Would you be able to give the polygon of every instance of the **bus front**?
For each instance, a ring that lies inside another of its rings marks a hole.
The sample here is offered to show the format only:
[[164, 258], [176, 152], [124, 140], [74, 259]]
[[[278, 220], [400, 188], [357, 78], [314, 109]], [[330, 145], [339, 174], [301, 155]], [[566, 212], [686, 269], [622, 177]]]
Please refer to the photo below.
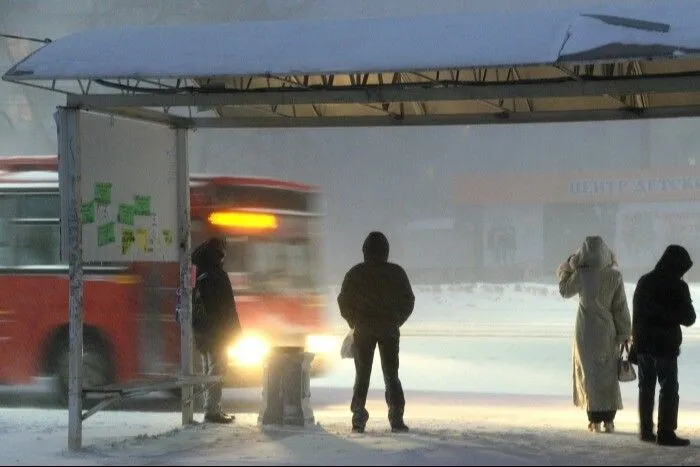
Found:
[[270, 208], [242, 208], [235, 205], [225, 207], [220, 204], [193, 222], [193, 244], [197, 244], [214, 235], [226, 238], [227, 252], [223, 268], [228, 272], [234, 290], [236, 307], [243, 330], [242, 335], [228, 347], [229, 370], [227, 384], [235, 387], [257, 385], [261, 382], [263, 363], [274, 346], [288, 346], [301, 347], [314, 354], [311, 371], [312, 377], [323, 374], [337, 345], [335, 338], [327, 334], [328, 328], [326, 305], [320, 282], [322, 264], [320, 230], [320, 214], [311, 209], [300, 211], [288, 211]]

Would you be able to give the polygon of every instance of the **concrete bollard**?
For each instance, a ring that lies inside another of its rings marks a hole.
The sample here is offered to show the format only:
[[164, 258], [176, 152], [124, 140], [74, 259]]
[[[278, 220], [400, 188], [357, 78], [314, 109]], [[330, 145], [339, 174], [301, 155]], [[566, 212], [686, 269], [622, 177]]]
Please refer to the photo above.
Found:
[[305, 426], [314, 425], [314, 417], [310, 401], [310, 368], [315, 354], [306, 352], [300, 347], [274, 347], [271, 352], [265, 364], [263, 371], [263, 380], [262, 403], [257, 423], [264, 425], [284, 425]]

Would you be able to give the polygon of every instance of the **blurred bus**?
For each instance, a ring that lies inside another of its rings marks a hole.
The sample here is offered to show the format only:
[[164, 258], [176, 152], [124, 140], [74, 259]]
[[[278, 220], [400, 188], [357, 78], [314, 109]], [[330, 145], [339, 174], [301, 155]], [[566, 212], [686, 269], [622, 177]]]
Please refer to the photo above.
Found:
[[[238, 312], [244, 332], [242, 338], [228, 349], [229, 366], [227, 385], [233, 387], [260, 385], [263, 361], [271, 347], [279, 345], [300, 346], [316, 354], [311, 376], [322, 375], [329, 359], [324, 356], [334, 348], [334, 339], [326, 334], [328, 326], [321, 286], [321, 252], [319, 194], [313, 186], [279, 180], [221, 175], [191, 175], [190, 180], [191, 194], [192, 248], [214, 235], [225, 237], [228, 247], [225, 266], [233, 285]], [[65, 400], [68, 386], [68, 268], [59, 255], [59, 227], [60, 207], [56, 156], [19, 156], [0, 159], [0, 384], [30, 385], [35, 377], [48, 376], [59, 396]], [[141, 380], [149, 381], [177, 376], [180, 368], [180, 331], [175, 315], [180, 266], [174, 261], [84, 264], [84, 387]]]

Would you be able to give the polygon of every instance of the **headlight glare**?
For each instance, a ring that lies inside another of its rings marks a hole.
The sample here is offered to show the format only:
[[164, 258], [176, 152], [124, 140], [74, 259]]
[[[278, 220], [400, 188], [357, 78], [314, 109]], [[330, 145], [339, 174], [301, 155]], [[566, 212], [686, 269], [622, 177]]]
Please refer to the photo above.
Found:
[[268, 342], [262, 337], [254, 335], [244, 335], [233, 345], [229, 347], [227, 351], [229, 360], [237, 364], [244, 366], [254, 366], [262, 364], [270, 349]]

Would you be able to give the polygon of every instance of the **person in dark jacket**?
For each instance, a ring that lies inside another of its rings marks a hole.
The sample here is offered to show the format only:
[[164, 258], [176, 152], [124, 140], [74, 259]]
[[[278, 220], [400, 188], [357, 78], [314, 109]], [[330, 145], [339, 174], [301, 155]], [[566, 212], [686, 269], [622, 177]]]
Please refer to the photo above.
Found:
[[[653, 270], [639, 279], [633, 298], [633, 332], [632, 359], [637, 361], [638, 369], [640, 440], [648, 442], [656, 442], [661, 445], [674, 446], [686, 446], [690, 444], [689, 440], [680, 438], [676, 435], [679, 401], [678, 369], [677, 362], [682, 341], [681, 326], [692, 326], [695, 322], [696, 316], [687, 284], [683, 279], [683, 275], [689, 271], [693, 264], [686, 249], [678, 245], [669, 245]], [[657, 435], [653, 434], [653, 414], [657, 379], [660, 384]]]
[[[196, 347], [201, 352], [204, 374], [225, 376], [227, 368], [227, 347], [242, 332], [237, 313], [231, 283], [222, 263], [226, 253], [225, 239], [212, 238], [196, 248], [192, 255], [192, 261], [196, 268], [197, 279], [193, 292], [193, 327]], [[207, 386], [204, 396], [205, 421], [217, 423], [231, 423], [235, 417], [224, 414], [221, 409], [221, 399], [223, 383], [215, 383]]]
[[352, 432], [363, 433], [370, 413], [365, 409], [375, 349], [378, 345], [385, 385], [385, 397], [388, 408], [388, 416], [393, 432], [405, 432], [409, 430], [404, 421], [405, 398], [401, 383], [398, 375], [400, 328], [412, 314], [414, 303], [414, 295], [408, 278], [402, 266], [388, 262], [389, 250], [389, 242], [382, 232], [373, 231], [367, 236], [362, 248], [364, 261], [352, 267], [345, 275], [338, 298], [340, 313], [354, 331], [354, 358], [356, 373], [351, 406], [352, 416]]

